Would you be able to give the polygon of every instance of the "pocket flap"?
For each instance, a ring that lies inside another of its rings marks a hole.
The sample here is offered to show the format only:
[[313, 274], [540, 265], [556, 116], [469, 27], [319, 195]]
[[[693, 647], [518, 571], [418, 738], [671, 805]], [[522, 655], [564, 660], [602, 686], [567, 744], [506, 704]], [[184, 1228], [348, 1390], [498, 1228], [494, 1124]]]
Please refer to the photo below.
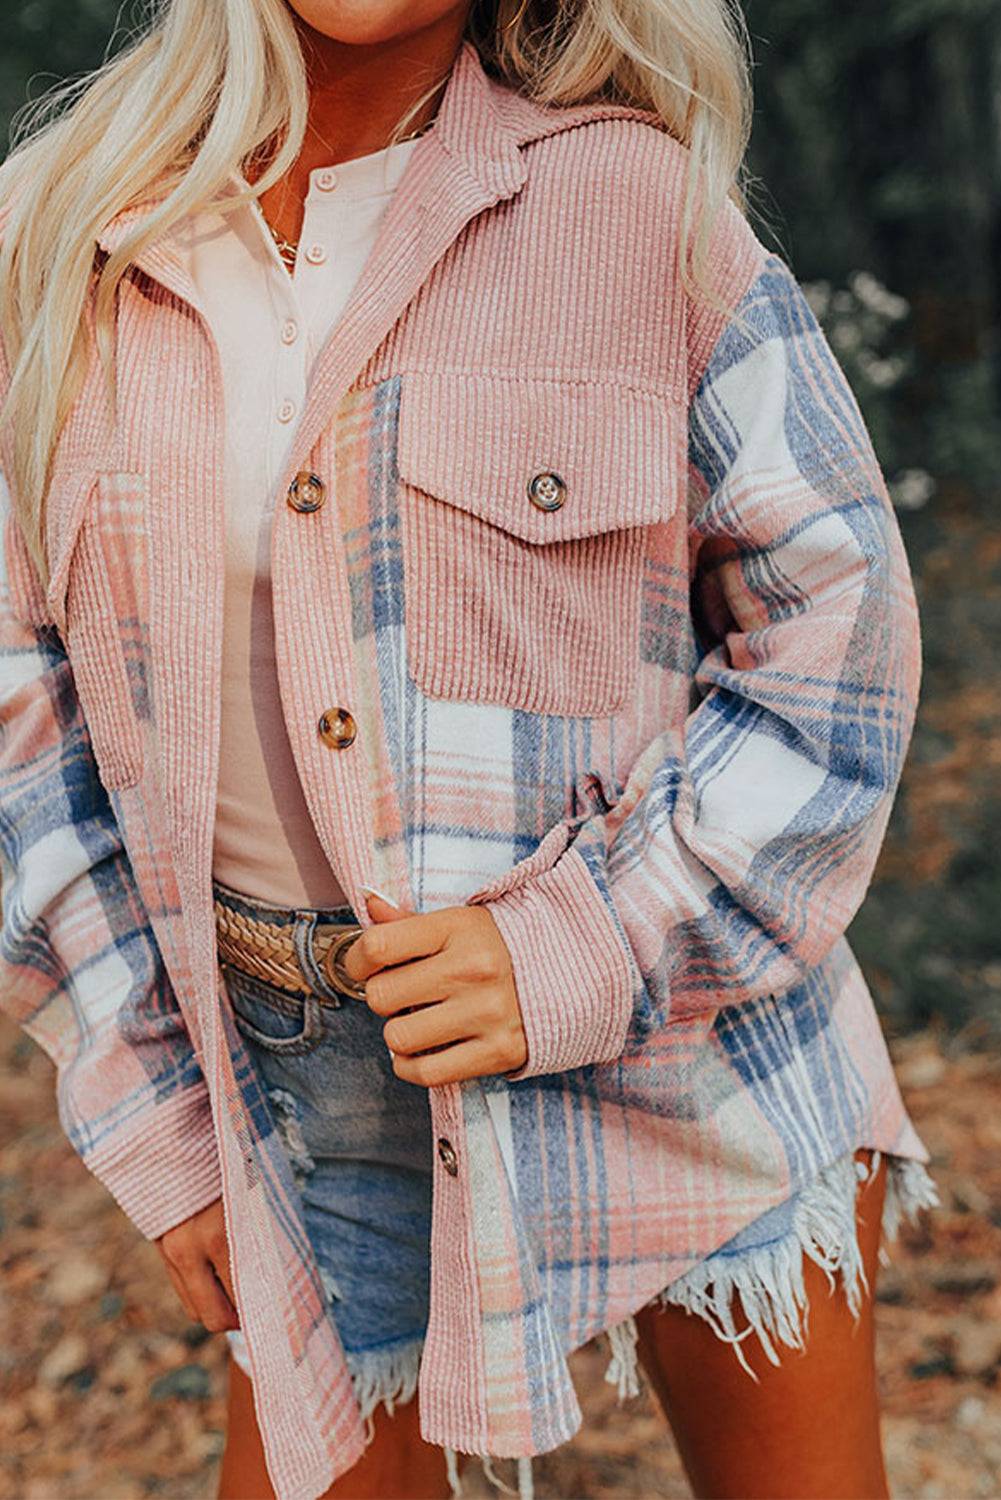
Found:
[[49, 563], [49, 574], [46, 590], [46, 609], [61, 635], [66, 631], [66, 602], [72, 561], [93, 494], [97, 478], [95, 468], [89, 464], [54, 483], [50, 488], [46, 504], [47, 551]]
[[47, 516], [47, 544], [51, 570], [46, 590], [46, 608], [61, 634], [66, 630], [68, 593], [74, 567], [87, 527], [95, 528], [115, 565], [116, 593], [122, 593], [122, 581], [144, 573], [145, 559], [142, 549], [145, 536], [144, 498], [146, 478], [140, 473], [96, 469], [88, 465], [61, 484], [57, 493], [50, 492]]
[[47, 592], [47, 606], [63, 638], [101, 779], [108, 789], [134, 785], [142, 775], [144, 754], [143, 720], [149, 717], [146, 671], [147, 599], [147, 559], [144, 511], [145, 488], [143, 475], [112, 471], [91, 472], [75, 489], [62, 492], [61, 511], [48, 535], [59, 538]]
[[[687, 460], [686, 415], [678, 399], [615, 384], [460, 372], [418, 372], [401, 375], [397, 459], [400, 479], [531, 543], [546, 543], [666, 520], [678, 509]], [[562, 504], [551, 510], [542, 509], [530, 496], [529, 487], [535, 476], [552, 474], [562, 481]]]

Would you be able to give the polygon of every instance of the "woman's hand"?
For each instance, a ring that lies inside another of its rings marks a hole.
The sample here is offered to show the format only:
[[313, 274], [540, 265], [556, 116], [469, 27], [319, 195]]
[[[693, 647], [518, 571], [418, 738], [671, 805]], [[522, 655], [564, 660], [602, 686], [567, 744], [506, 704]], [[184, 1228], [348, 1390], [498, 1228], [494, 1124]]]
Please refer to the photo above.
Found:
[[491, 914], [484, 906], [456, 906], [418, 914], [404, 913], [373, 894], [367, 904], [374, 921], [345, 951], [342, 967], [352, 979], [365, 983], [367, 1004], [376, 1014], [390, 1018], [383, 1031], [397, 1077], [427, 1087], [520, 1068], [527, 1060], [527, 1045], [509, 951]]
[[189, 1317], [214, 1332], [240, 1327], [232, 1285], [222, 1198], [207, 1207], [168, 1231], [154, 1242], [160, 1252], [173, 1285]]

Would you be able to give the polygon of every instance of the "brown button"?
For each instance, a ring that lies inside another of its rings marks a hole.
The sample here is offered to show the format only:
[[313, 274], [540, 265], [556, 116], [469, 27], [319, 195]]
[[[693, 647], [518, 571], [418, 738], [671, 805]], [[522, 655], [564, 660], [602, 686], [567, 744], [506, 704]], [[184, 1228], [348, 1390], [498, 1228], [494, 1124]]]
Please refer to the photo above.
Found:
[[338, 706], [327, 710], [319, 717], [318, 730], [321, 738], [327, 746], [340, 749], [351, 745], [356, 737], [356, 723], [350, 712]]
[[533, 504], [545, 511], [556, 510], [562, 506], [566, 497], [567, 487], [563, 479], [556, 472], [544, 471], [533, 476], [528, 482], [527, 493]]
[[456, 1153], [450, 1141], [444, 1137], [439, 1137], [437, 1143], [438, 1155], [447, 1171], [455, 1177], [458, 1173], [458, 1165]]
[[292, 481], [287, 492], [287, 504], [298, 512], [313, 512], [321, 507], [325, 499], [325, 485], [317, 475], [307, 471], [300, 471]]

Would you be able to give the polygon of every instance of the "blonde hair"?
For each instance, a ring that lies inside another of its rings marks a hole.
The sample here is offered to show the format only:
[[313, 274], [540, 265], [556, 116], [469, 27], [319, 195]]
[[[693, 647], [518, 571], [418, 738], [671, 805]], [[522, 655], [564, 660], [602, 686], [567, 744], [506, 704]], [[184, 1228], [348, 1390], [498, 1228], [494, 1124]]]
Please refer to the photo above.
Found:
[[[0, 168], [0, 327], [10, 380], [1, 420], [10, 424], [10, 491], [25, 541], [44, 583], [46, 577], [44, 502], [60, 433], [84, 380], [94, 342], [113, 394], [114, 312], [117, 286], [135, 259], [183, 216], [214, 200], [234, 169], [268, 162], [251, 187], [256, 197], [282, 178], [299, 156], [308, 121], [307, 70], [293, 16], [284, 0], [168, 0], [159, 15], [116, 56], [88, 76], [58, 86], [17, 116], [15, 149]], [[726, 197], [744, 209], [742, 176], [751, 116], [749, 50], [744, 22], [729, 0], [472, 0], [466, 31], [487, 69], [544, 105], [610, 99], [650, 109], [690, 152], [678, 268], [688, 289], [714, 298], [703, 271], [711, 226]], [[97, 270], [94, 243], [100, 231], [119, 210], [153, 200], [153, 210]], [[394, 140], [442, 84], [438, 79], [399, 121]]]

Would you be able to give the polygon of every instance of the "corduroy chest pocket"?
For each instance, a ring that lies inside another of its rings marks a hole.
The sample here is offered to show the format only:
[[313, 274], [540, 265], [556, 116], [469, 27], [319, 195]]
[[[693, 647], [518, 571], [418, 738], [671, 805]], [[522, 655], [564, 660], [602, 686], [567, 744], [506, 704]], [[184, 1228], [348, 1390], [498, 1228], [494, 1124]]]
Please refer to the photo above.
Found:
[[110, 790], [134, 785], [142, 776], [144, 756], [144, 720], [149, 717], [147, 680], [148, 570], [144, 476], [136, 473], [105, 471], [86, 477], [71, 505], [62, 543], [50, 579], [46, 602], [66, 647], [83, 716], [87, 725], [101, 782]]
[[606, 716], [621, 709], [635, 684], [640, 654], [641, 594], [648, 525], [671, 519], [678, 507], [684, 470], [684, 411], [667, 397], [610, 384], [448, 372], [414, 372], [401, 375], [397, 457], [408, 672], [429, 697], [489, 702], [554, 715]]

